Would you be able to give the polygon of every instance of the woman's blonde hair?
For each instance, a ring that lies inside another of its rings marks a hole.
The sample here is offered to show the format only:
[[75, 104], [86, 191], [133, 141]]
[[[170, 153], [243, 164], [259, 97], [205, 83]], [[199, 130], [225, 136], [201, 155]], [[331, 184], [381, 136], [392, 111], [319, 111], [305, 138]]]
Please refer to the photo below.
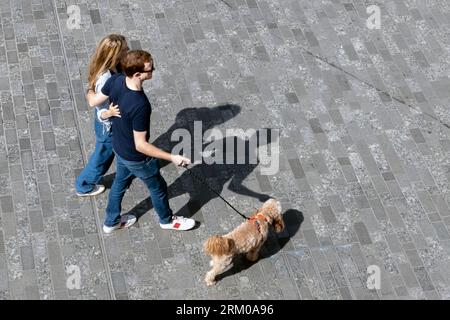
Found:
[[99, 76], [105, 71], [115, 67], [120, 61], [119, 61], [122, 50], [126, 45], [126, 40], [124, 36], [117, 34], [110, 34], [102, 39], [97, 47], [95, 52], [91, 59], [89, 67], [89, 74], [88, 78], [89, 88], [95, 90], [95, 84]]

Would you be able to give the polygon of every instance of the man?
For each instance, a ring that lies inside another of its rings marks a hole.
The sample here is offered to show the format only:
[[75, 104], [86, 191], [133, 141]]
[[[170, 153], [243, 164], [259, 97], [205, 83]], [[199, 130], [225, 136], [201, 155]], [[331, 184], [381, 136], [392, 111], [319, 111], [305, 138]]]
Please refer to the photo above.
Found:
[[176, 230], [189, 230], [195, 226], [195, 220], [173, 215], [169, 205], [167, 193], [167, 184], [159, 172], [158, 158], [173, 162], [175, 165], [184, 167], [190, 164], [190, 160], [182, 156], [168, 153], [148, 143], [149, 138], [151, 106], [148, 99], [143, 90], [142, 85], [144, 81], [152, 78], [152, 73], [155, 69], [153, 65], [153, 60], [149, 52], [141, 50], [134, 50], [128, 52], [122, 61], [122, 69], [125, 74], [118, 74], [111, 77], [105, 84], [100, 92], [88, 91], [87, 100], [91, 106], [99, 104], [109, 98], [112, 103], [119, 106], [120, 115], [113, 118], [112, 128], [113, 134], [113, 149], [116, 155], [116, 175], [110, 191], [103, 230], [106, 233], [110, 233], [117, 229], [130, 226], [135, 223], [136, 217], [129, 215], [120, 216], [122, 199], [126, 191], [135, 177], [140, 178], [149, 189], [153, 205], [158, 215], [161, 228]]

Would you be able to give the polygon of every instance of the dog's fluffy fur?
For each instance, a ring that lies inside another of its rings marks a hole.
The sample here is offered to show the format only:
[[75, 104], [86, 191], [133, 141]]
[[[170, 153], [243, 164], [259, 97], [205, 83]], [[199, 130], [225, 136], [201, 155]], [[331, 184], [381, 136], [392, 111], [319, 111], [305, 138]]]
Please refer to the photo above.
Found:
[[259, 251], [267, 238], [269, 230], [269, 226], [272, 225], [277, 233], [283, 231], [284, 227], [284, 222], [281, 213], [281, 206], [279, 202], [273, 199], [269, 199], [263, 205], [249, 220], [243, 223], [229, 233], [223, 236], [213, 236], [207, 239], [204, 245], [204, 252], [212, 257], [210, 264], [213, 268], [206, 273], [205, 281], [208, 286], [214, 284], [216, 276], [226, 270], [232, 263], [233, 256], [240, 254], [245, 254], [247, 259], [251, 261], [256, 261], [259, 255]]

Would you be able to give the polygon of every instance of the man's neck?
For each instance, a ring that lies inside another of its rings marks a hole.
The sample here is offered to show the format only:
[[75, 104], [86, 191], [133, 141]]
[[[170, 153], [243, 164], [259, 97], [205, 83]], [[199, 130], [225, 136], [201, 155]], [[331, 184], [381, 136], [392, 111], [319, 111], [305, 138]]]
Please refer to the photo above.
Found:
[[141, 91], [142, 89], [142, 85], [143, 81], [138, 78], [134, 78], [126, 77], [126, 84], [129, 89], [135, 91]]

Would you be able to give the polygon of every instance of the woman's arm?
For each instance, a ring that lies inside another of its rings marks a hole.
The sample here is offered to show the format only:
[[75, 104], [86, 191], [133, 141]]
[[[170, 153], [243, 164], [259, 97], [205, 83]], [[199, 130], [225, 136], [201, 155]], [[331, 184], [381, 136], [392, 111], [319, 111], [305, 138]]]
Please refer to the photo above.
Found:
[[100, 109], [98, 112], [99, 117], [100, 119], [98, 120], [105, 120], [110, 118], [111, 117], [121, 117], [120, 112], [118, 105], [114, 105], [112, 102], [109, 107], [109, 109]]
[[90, 107], [94, 107], [99, 105], [106, 101], [109, 98], [100, 91], [97, 93], [95, 93], [93, 89], [88, 89], [88, 91], [86, 95], [86, 100], [87, 100]]

